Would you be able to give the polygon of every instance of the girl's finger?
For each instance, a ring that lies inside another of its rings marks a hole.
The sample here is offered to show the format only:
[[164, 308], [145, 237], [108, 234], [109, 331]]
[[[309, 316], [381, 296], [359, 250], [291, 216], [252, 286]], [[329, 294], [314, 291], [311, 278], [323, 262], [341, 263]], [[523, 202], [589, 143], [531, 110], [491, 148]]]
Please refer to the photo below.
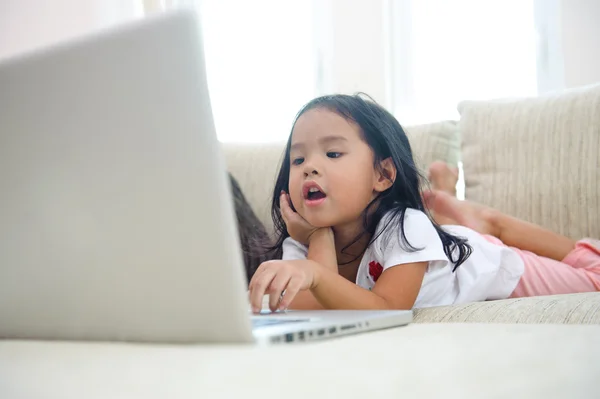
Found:
[[263, 272], [263, 271], [267, 269], [268, 265], [268, 261], [266, 262], [261, 263], [253, 275], [248, 285], [248, 290], [251, 291], [253, 286], [255, 282], [260, 276]]
[[296, 215], [298, 215], [297, 211], [293, 208], [293, 204], [292, 203], [290, 194], [286, 194], [286, 201], [289, 208], [290, 212]]
[[293, 300], [300, 290], [302, 285], [302, 279], [296, 276], [291, 278], [287, 284], [285, 292], [279, 304], [279, 310], [284, 310], [288, 308]]
[[250, 302], [253, 313], [259, 313], [262, 307], [262, 301], [266, 291], [276, 274], [274, 268], [269, 267], [255, 280], [250, 290]]
[[287, 194], [283, 193], [282, 194], [280, 198], [280, 207], [282, 211], [283, 214], [286, 214], [287, 217], [292, 211], [291, 208], [289, 204], [289, 200]]
[[280, 207], [282, 218], [283, 218], [285, 223], [287, 224], [289, 220], [288, 213], [289, 215], [289, 205], [286, 196], [283, 192], [280, 197]]
[[282, 214], [286, 223], [286, 225], [291, 222], [294, 223], [306, 223], [304, 219], [295, 211], [291, 207], [291, 200], [287, 194], [282, 194], [284, 198], [280, 201]]
[[269, 306], [271, 311], [274, 311], [278, 309], [279, 303], [284, 290], [287, 290], [287, 286], [289, 282], [291, 277], [291, 273], [283, 268], [279, 268], [276, 275], [273, 279], [267, 291], [269, 295]]

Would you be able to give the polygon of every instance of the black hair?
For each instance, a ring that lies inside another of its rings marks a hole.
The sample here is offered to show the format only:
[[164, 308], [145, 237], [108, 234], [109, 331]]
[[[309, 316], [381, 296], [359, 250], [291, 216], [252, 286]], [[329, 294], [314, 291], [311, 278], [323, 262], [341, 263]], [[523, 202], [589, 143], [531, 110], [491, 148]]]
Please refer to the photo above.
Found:
[[[381, 171], [381, 162], [388, 158], [392, 160], [396, 169], [396, 177], [391, 187], [378, 195], [367, 207], [363, 213], [363, 223], [364, 231], [355, 238], [345, 249], [359, 240], [365, 234], [369, 234], [371, 238], [367, 246], [371, 245], [384, 231], [396, 224], [400, 231], [400, 244], [405, 250], [412, 251], [419, 250], [408, 243], [404, 229], [404, 216], [407, 208], [412, 208], [423, 212], [429, 216], [423, 201], [420, 183], [425, 180], [415, 164], [411, 147], [407, 135], [395, 117], [381, 106], [370, 99], [366, 99], [361, 95], [345, 95], [338, 94], [319, 97], [306, 104], [296, 116], [292, 129], [300, 116], [310, 110], [321, 108], [334, 112], [359, 127], [364, 140], [374, 152], [374, 166]], [[272, 217], [277, 237], [274, 249], [281, 249], [283, 242], [289, 235], [281, 214], [279, 200], [281, 191], [289, 192], [290, 150], [292, 135], [291, 132], [285, 148], [282, 162], [273, 192], [272, 207]], [[454, 265], [453, 271], [470, 256], [472, 249], [466, 239], [452, 235], [445, 231], [429, 217], [443, 244], [445, 254]], [[391, 215], [382, 229], [375, 235], [377, 227], [383, 216], [387, 214]], [[362, 256], [364, 251], [355, 258]]]
[[273, 245], [265, 228], [252, 209], [245, 197], [236, 179], [229, 173], [230, 184], [232, 191], [240, 241], [242, 250], [246, 273], [248, 283], [262, 262], [273, 259], [277, 256], [275, 251], [269, 249]]

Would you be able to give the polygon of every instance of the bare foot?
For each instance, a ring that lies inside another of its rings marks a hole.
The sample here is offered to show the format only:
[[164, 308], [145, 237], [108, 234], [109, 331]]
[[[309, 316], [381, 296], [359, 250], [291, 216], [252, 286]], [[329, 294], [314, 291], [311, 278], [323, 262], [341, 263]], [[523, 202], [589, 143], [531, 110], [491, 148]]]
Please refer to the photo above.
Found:
[[429, 174], [428, 178], [432, 186], [433, 190], [438, 190], [443, 191], [456, 197], [456, 187], [458, 180], [458, 168], [452, 168], [444, 162], [440, 161], [434, 161], [429, 167]]
[[433, 211], [435, 220], [439, 224], [449, 224], [447, 223], [442, 223], [437, 219], [455, 221], [451, 224], [458, 224], [472, 229], [482, 234], [486, 234], [499, 237], [499, 230], [496, 222], [498, 213], [496, 210], [472, 202], [459, 200], [454, 196], [445, 191], [437, 190], [423, 192], [423, 197], [428, 208]]

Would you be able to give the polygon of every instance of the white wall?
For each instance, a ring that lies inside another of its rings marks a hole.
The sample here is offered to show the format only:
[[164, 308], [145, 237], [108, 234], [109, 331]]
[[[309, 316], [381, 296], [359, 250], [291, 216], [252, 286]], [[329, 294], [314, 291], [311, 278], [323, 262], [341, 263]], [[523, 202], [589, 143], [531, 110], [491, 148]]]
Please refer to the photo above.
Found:
[[387, 105], [386, 52], [387, 41], [383, 9], [385, 0], [314, 0], [316, 17], [315, 39], [319, 52], [320, 91], [324, 93], [337, 93], [352, 94], [358, 91], [364, 92], [369, 95], [382, 105]]
[[141, 2], [134, 0], [54, 0], [50, 1], [30, 0], [0, 0], [0, 58], [50, 44], [141, 15]]
[[384, 26], [383, 22], [382, 0], [334, 0], [333, 9], [333, 22], [334, 32], [333, 65], [335, 88], [340, 91], [350, 93], [363, 90], [381, 104], [386, 99], [385, 84]]
[[565, 83], [566, 87], [573, 87], [600, 82], [600, 0], [561, 0], [561, 15], [562, 45], [564, 64]]
[[[390, 83], [386, 76], [387, 48], [384, 12], [387, 0], [314, 0], [317, 13], [321, 13], [318, 21], [316, 42], [320, 50], [319, 80], [321, 92], [335, 92], [352, 93], [356, 91], [365, 91], [383, 105], [389, 105], [386, 91]], [[8, 55], [51, 43], [141, 15], [142, 11], [142, 0], [0, 0], [0, 59]], [[600, 81], [600, 0], [560, 0], [561, 47], [564, 61], [564, 81], [567, 88]], [[143, 0], [149, 3], [156, 0]]]
[[[315, 0], [321, 14], [317, 29], [317, 43], [321, 49], [321, 91], [350, 93], [361, 91], [368, 93], [384, 106], [391, 106], [390, 100], [387, 90], [393, 82], [386, 73], [389, 51], [385, 36], [389, 33], [385, 13], [390, 1], [400, 2], [404, 0]], [[555, 0], [557, 5], [552, 7], [553, 0], [538, 0], [537, 5], [542, 13], [552, 12], [558, 15], [546, 15], [547, 22], [551, 24], [550, 31], [544, 32], [553, 43], [549, 44], [550, 55], [545, 61], [552, 63], [543, 67], [537, 72], [550, 76], [540, 76], [549, 87], [540, 86], [541, 92], [590, 84], [600, 82], [600, 0]]]

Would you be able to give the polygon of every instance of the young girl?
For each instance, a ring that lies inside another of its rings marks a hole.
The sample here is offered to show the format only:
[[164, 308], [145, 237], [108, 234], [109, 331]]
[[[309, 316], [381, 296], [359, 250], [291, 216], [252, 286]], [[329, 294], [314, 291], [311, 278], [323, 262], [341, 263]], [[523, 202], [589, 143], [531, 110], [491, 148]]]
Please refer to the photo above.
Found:
[[[537, 288], [547, 286], [541, 267], [527, 265], [533, 261], [543, 264], [552, 261], [505, 246], [498, 240], [464, 226], [440, 226], [428, 217], [419, 186], [421, 181], [407, 137], [397, 120], [383, 108], [358, 96], [336, 95], [317, 98], [306, 105], [298, 114], [286, 147], [284, 158], [275, 186], [272, 214], [279, 237], [276, 247], [283, 250], [282, 260], [263, 262], [254, 275], [249, 286], [251, 307], [256, 312], [260, 311], [263, 295], [270, 294], [270, 309], [407, 309], [503, 298], [518, 295], [538, 295]], [[568, 239], [545, 232], [542, 239], [558, 241], [543, 243], [547, 249], [557, 248], [542, 255], [561, 260], [568, 254], [572, 265], [556, 262], [562, 268], [570, 268], [578, 277], [567, 283], [566, 292], [600, 289], [600, 256], [581, 244], [576, 249]], [[515, 245], [520, 238], [532, 242], [527, 227], [533, 228], [533, 233], [541, 233], [541, 229], [516, 220], [499, 218], [488, 213], [465, 209], [444, 197], [443, 193], [425, 194], [439, 215], [458, 220], [462, 212], [471, 213], [467, 225], [487, 226], [482, 233], [495, 233], [502, 239], [517, 239], [506, 244]], [[590, 270], [576, 269], [581, 258]], [[524, 234], [512, 234], [523, 230], [520, 222], [526, 227]], [[476, 218], [490, 214], [489, 220]], [[553, 293], [551, 285], [544, 293]]]

